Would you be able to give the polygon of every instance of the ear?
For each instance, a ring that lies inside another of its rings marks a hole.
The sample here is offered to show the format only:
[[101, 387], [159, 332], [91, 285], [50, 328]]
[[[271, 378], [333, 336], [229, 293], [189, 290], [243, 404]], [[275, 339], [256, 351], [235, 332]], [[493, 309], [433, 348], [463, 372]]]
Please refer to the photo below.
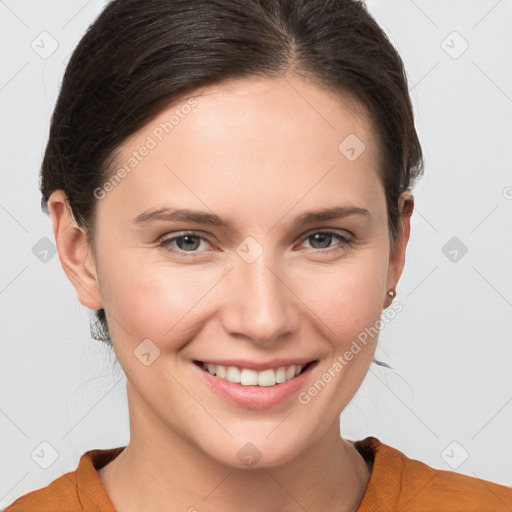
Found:
[[414, 198], [409, 190], [405, 190], [400, 196], [398, 202], [398, 206], [400, 213], [400, 221], [398, 227], [398, 234], [393, 247], [390, 251], [386, 287], [386, 294], [383, 307], [386, 308], [390, 306], [392, 302], [392, 298], [387, 293], [389, 289], [396, 287], [403, 270], [405, 262], [405, 256], [407, 244], [410, 236], [410, 220], [414, 207]]
[[64, 271], [74, 288], [81, 304], [92, 310], [102, 309], [102, 304], [99, 290], [95, 260], [84, 230], [78, 227], [74, 218], [66, 195], [63, 190], [56, 190], [51, 195], [48, 201], [48, 206], [52, 221], [53, 230], [60, 261]]

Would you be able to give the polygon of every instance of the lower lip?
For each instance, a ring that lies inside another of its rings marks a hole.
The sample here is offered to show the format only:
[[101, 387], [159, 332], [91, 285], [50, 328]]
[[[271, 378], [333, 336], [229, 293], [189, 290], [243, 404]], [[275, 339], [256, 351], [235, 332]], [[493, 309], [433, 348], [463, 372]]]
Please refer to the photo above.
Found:
[[297, 376], [290, 380], [273, 386], [257, 386], [253, 385], [245, 386], [238, 383], [233, 383], [221, 378], [212, 375], [208, 372], [199, 367], [196, 363], [192, 363], [206, 383], [213, 391], [237, 406], [249, 409], [265, 409], [282, 403], [286, 401], [296, 394], [304, 385], [314, 367], [317, 365], [318, 361], [314, 361], [307, 369]]

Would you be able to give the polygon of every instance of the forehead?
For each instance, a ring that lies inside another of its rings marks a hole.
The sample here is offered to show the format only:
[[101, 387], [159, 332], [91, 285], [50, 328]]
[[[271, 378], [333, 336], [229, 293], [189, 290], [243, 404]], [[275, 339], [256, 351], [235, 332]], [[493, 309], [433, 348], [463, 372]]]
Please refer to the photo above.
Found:
[[[310, 202], [329, 202], [331, 198], [357, 199], [371, 203], [373, 194], [381, 186], [378, 174], [378, 144], [364, 109], [350, 98], [319, 87], [301, 78], [286, 76], [282, 78], [239, 80], [199, 89], [169, 106], [126, 141], [119, 152], [115, 168], [130, 168], [129, 174], [110, 195], [129, 194], [131, 207], [141, 209], [169, 200], [217, 209], [227, 203], [253, 214], [256, 207], [263, 216], [263, 209], [279, 203], [288, 209], [307, 195]], [[136, 152], [151, 140], [151, 149], [132, 167], [126, 165]]]
[[[286, 75], [278, 78], [263, 78], [239, 79], [198, 89], [192, 94], [198, 106], [184, 117], [188, 118], [186, 123], [189, 128], [202, 137], [202, 142], [225, 140], [224, 148], [244, 149], [248, 153], [257, 144], [265, 144], [270, 149], [274, 149], [273, 155], [277, 155], [292, 146], [298, 150], [300, 142], [311, 141], [300, 150], [322, 151], [327, 148], [339, 150], [338, 144], [351, 134], [357, 135], [369, 150], [366, 156], [372, 156], [373, 150], [378, 149], [372, 128], [371, 119], [362, 104], [351, 94], [329, 90], [302, 78], [292, 75]], [[156, 120], [165, 122], [169, 117], [169, 110], [160, 114]], [[172, 106], [170, 110], [183, 108], [186, 97]], [[293, 154], [288, 152], [287, 157], [292, 158]]]

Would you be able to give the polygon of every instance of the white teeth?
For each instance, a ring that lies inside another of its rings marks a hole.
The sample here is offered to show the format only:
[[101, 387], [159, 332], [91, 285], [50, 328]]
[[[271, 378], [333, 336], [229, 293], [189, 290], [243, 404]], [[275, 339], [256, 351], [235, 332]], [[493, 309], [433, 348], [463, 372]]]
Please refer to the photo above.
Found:
[[217, 365], [210, 363], [203, 363], [203, 369], [209, 372], [210, 374], [234, 383], [238, 383], [245, 386], [254, 385], [265, 387], [272, 386], [290, 380], [296, 376], [301, 372], [305, 365], [291, 365], [287, 367], [281, 367], [276, 370], [270, 369], [264, 370], [259, 372], [251, 369], [228, 366]]
[[282, 383], [286, 381], [286, 372], [285, 367], [282, 367], [275, 371], [275, 379], [276, 383]]
[[257, 384], [260, 386], [272, 386], [276, 384], [276, 381], [275, 372], [273, 369], [269, 369], [259, 372], [257, 372]]
[[286, 369], [286, 379], [289, 380], [295, 376], [295, 373], [296, 369], [295, 365], [292, 365]]
[[233, 366], [230, 366], [226, 368], [226, 375], [225, 379], [231, 382], [235, 382], [240, 383], [241, 381], [240, 376], [241, 378], [241, 372], [238, 368]]
[[216, 368], [216, 376], [224, 379], [226, 378], [226, 367], [219, 365], [214, 365]]
[[248, 369], [242, 369], [241, 373], [240, 374], [240, 383], [243, 385], [257, 385], [258, 383], [258, 374], [259, 373], [254, 370]]

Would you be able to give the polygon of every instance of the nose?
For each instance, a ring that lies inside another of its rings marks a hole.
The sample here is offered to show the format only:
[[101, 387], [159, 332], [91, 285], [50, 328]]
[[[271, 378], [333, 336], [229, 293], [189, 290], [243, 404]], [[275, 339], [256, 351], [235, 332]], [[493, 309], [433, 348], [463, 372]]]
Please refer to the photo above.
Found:
[[269, 345], [296, 331], [300, 318], [297, 308], [298, 301], [286, 279], [285, 272], [263, 254], [250, 264], [241, 259], [227, 276], [226, 300], [221, 315], [224, 327], [232, 336], [249, 338], [253, 343], [261, 345]]

